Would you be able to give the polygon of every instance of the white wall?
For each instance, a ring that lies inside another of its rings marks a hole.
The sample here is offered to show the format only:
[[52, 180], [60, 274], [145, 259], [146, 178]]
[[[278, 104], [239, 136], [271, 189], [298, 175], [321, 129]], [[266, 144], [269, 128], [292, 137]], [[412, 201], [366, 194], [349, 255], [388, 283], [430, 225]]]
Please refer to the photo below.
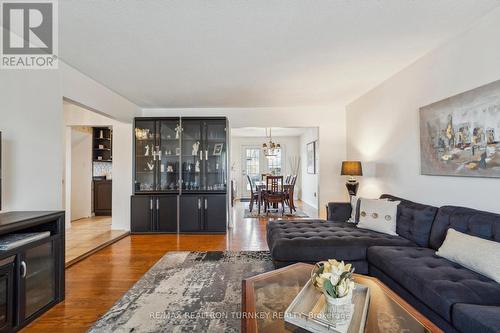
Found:
[[137, 114], [139, 110], [138, 106], [129, 101], [98, 82], [88, 77], [65, 63], [60, 62], [60, 66], [62, 85], [62, 94], [64, 98], [81, 105], [88, 109], [93, 110], [106, 116], [124, 122], [131, 123], [133, 118]]
[[[132, 137], [132, 124], [119, 121], [106, 117], [73, 104], [69, 102], [64, 102], [64, 108], [65, 126], [88, 126], [92, 127], [111, 126], [113, 130], [113, 160], [112, 175], [113, 179], [112, 188], [112, 228], [130, 230], [130, 197], [132, 193], [132, 148], [133, 144]], [[73, 192], [66, 187], [66, 203], [71, 201], [69, 193]]]
[[[63, 184], [65, 139], [62, 108], [63, 96], [119, 120], [130, 123], [128, 129], [118, 129], [117, 133], [127, 134], [130, 142], [132, 134], [131, 125], [134, 116], [138, 110], [137, 106], [100, 84], [60, 61], [58, 70], [2, 70], [0, 74], [0, 131], [2, 131], [4, 144], [2, 174], [3, 187], [2, 192], [3, 210], [61, 210], [64, 206]], [[130, 227], [130, 198], [113, 204], [113, 209], [122, 214], [118, 225]], [[131, 167], [132, 156], [126, 153], [116, 158], [114, 161]], [[131, 194], [131, 186], [121, 184], [116, 190]], [[131, 171], [126, 175], [131, 185]]]
[[71, 221], [92, 216], [92, 133], [92, 129], [87, 127], [75, 127], [71, 129], [71, 217]]
[[[242, 157], [244, 146], [256, 146], [261, 147], [263, 143], [268, 141], [269, 139], [265, 137], [243, 137], [231, 136], [231, 157], [230, 166], [235, 168], [231, 172], [232, 179], [237, 181], [237, 189], [238, 199], [241, 195], [241, 190], [242, 182], [245, 187], [247, 183], [246, 176], [242, 176]], [[293, 156], [299, 156], [300, 152], [299, 140], [299, 136], [275, 137], [273, 135], [273, 141], [279, 143], [282, 148], [282, 174], [287, 175], [292, 173], [289, 162], [289, 158]], [[296, 184], [296, 193], [300, 192], [301, 187], [299, 179]], [[266, 163], [266, 157], [261, 158], [261, 163]]]
[[[132, 118], [137, 115], [139, 107], [97, 82], [64, 63], [60, 64], [62, 87], [62, 93], [65, 99], [69, 100], [74, 104], [78, 104], [87, 109], [92, 110], [105, 116], [95, 123], [87, 123], [86, 125], [99, 126], [98, 122], [104, 126], [113, 126], [113, 183], [112, 187], [113, 195], [112, 208], [113, 212], [112, 223], [112, 228], [130, 230], [130, 196], [132, 192]], [[73, 118], [73, 125], [85, 125], [85, 121], [91, 122], [95, 113], [89, 112], [82, 120], [82, 113], [78, 112], [78, 117]], [[117, 121], [112, 123], [109, 118]]]
[[[318, 195], [317, 197], [318, 188], [319, 172], [320, 166], [316, 166], [316, 174], [307, 174], [307, 144], [314, 141], [318, 140], [319, 137], [317, 128], [311, 128], [306, 131], [300, 138], [300, 145], [301, 167], [302, 191], [301, 200], [314, 207], [318, 207]], [[320, 153], [319, 145], [318, 143], [316, 154]]]
[[62, 102], [59, 72], [52, 70], [0, 70], [0, 131], [2, 131], [2, 174], [2, 209], [6, 211], [13, 210], [62, 210], [62, 162], [63, 150], [61, 125], [62, 121]]
[[500, 79], [500, 29], [500, 8], [486, 16], [470, 30], [458, 36], [427, 55], [348, 106], [347, 111], [348, 158], [375, 163], [374, 177], [361, 177], [360, 182], [360, 194], [368, 196], [376, 196], [383, 192], [387, 192], [413, 200], [436, 205], [452, 204], [499, 212], [498, 195], [500, 179], [481, 179], [475, 178], [424, 176], [420, 175], [419, 132], [419, 108], [426, 105]]
[[347, 192], [344, 185], [345, 181], [340, 175], [341, 161], [345, 159], [346, 153], [345, 128], [345, 108], [338, 106], [330, 107], [302, 107], [280, 108], [222, 108], [218, 109], [212, 108], [172, 109], [142, 109], [142, 116], [228, 116], [230, 128], [247, 127], [318, 127], [322, 154], [320, 161], [320, 168], [322, 172], [319, 180], [321, 185], [319, 190], [320, 214], [324, 216], [324, 206], [328, 201], [347, 200]]

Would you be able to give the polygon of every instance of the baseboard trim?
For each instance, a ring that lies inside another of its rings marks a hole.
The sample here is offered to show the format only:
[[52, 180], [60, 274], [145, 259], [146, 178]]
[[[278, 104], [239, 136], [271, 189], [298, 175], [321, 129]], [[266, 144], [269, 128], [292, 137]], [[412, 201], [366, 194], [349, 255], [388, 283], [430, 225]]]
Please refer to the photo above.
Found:
[[318, 209], [317, 204], [318, 203], [314, 204], [313, 204], [306, 200], [302, 199], [299, 200], [302, 201], [302, 202], [307, 204], [309, 206], [315, 209]]

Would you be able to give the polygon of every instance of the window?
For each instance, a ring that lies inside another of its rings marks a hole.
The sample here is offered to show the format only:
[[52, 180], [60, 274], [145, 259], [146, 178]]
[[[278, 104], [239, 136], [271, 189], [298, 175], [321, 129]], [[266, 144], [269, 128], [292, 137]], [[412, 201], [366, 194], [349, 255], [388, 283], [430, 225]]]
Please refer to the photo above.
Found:
[[[253, 182], [256, 181], [260, 180], [260, 166], [259, 164], [260, 160], [260, 148], [247, 148], [246, 151], [246, 174], [251, 178]], [[247, 181], [247, 191], [250, 191], [250, 183], [249, 185]]]
[[276, 155], [267, 157], [267, 164], [269, 173], [273, 175], [282, 175], [282, 150], [280, 150], [282, 149], [276, 150]]

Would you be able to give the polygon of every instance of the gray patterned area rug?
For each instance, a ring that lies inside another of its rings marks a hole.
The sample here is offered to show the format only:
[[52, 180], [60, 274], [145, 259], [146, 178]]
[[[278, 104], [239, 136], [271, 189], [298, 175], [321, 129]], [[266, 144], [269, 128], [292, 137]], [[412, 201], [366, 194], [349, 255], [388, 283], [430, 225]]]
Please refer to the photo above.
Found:
[[87, 332], [234, 332], [240, 332], [241, 290], [242, 279], [256, 275], [273, 269], [272, 261], [268, 251], [261, 252], [169, 252], [161, 259], [100, 319]]

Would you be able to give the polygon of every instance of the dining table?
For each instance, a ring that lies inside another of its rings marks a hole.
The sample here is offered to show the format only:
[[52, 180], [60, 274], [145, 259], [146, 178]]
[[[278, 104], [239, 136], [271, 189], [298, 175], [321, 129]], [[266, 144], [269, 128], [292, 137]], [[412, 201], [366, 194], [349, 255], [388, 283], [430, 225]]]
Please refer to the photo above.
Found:
[[[255, 191], [257, 194], [258, 192], [258, 198], [257, 202], [258, 206], [258, 212], [259, 216], [261, 212], [262, 194], [263, 192], [267, 190], [267, 185], [265, 180], [256, 180], [258, 181], [254, 181]], [[283, 185], [283, 189], [286, 193], [287, 190], [293, 190], [292, 186], [294, 185], [292, 183], [284, 182]]]

